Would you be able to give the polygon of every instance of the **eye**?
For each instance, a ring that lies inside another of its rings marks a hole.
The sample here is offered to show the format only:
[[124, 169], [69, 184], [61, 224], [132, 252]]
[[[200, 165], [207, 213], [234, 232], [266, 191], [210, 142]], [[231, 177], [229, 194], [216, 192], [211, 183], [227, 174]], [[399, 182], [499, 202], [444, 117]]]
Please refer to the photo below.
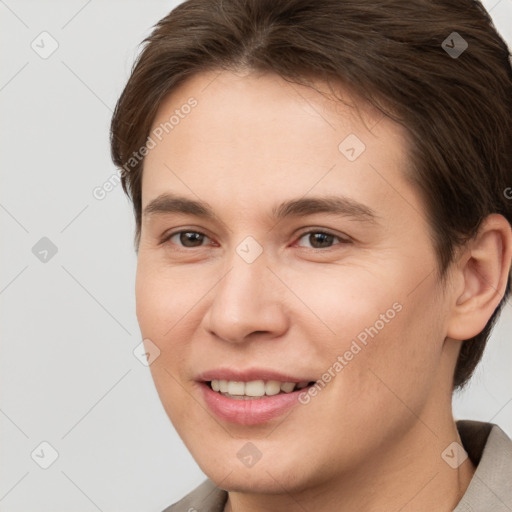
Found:
[[[298, 240], [297, 244], [300, 246], [305, 247], [316, 249], [328, 248], [332, 247], [335, 242], [341, 243], [343, 244], [350, 243], [349, 239], [344, 239], [336, 235], [327, 232], [321, 231], [308, 231], [310, 232], [303, 233]], [[301, 243], [301, 240], [305, 240], [305, 243]]]
[[[171, 234], [164, 239], [162, 243], [170, 242], [176, 245], [188, 248], [193, 248], [211, 244], [211, 240], [207, 236], [202, 233], [194, 231], [185, 230]], [[209, 240], [209, 242], [205, 243], [204, 242]]]

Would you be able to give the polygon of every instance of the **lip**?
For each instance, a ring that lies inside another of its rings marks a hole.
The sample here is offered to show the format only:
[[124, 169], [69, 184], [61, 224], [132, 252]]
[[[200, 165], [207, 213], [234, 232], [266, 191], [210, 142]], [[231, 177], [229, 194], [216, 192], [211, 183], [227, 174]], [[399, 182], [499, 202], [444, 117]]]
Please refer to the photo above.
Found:
[[257, 380], [273, 380], [283, 382], [293, 382], [297, 383], [306, 381], [308, 382], [318, 380], [314, 377], [310, 376], [295, 376], [290, 374], [286, 374], [269, 369], [257, 368], [252, 368], [244, 370], [236, 370], [229, 368], [220, 368], [204, 372], [196, 376], [196, 381], [208, 382], [212, 380], [221, 380], [240, 381], [247, 382]]
[[204, 400], [211, 411], [218, 417], [223, 420], [241, 425], [255, 425], [265, 423], [284, 414], [287, 410], [296, 405], [300, 404], [299, 399], [300, 394], [307, 391], [309, 387], [287, 393], [246, 400], [230, 398], [212, 390], [207, 382], [200, 382], [199, 384]]
[[196, 377], [204, 400], [209, 409], [220, 419], [241, 425], [255, 425], [265, 423], [282, 415], [291, 408], [299, 404], [299, 398], [300, 394], [308, 391], [309, 387], [287, 393], [245, 400], [230, 398], [212, 390], [208, 383], [212, 380], [226, 380], [247, 382], [257, 380], [275, 380], [281, 382], [313, 382], [317, 380], [308, 376], [293, 376], [289, 374], [285, 374], [268, 369], [260, 369], [256, 368], [239, 371], [227, 368], [218, 369], [204, 372]]

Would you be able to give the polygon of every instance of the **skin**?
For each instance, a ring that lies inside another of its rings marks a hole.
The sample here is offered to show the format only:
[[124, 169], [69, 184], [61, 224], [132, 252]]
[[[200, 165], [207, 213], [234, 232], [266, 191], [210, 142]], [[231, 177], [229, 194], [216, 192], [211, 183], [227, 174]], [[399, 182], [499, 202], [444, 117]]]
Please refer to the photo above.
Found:
[[[226, 71], [195, 75], [172, 92], [161, 105], [152, 127], [157, 127], [192, 96], [199, 102], [146, 156], [142, 185], [142, 208], [165, 191], [208, 203], [216, 215], [212, 220], [185, 213], [143, 215], [136, 281], [137, 316], [143, 336], [159, 347], [160, 354], [150, 367], [159, 396], [172, 423], [204, 473], [229, 493], [226, 511], [414, 511], [452, 511], [468, 486], [475, 469], [469, 459], [454, 470], [440, 456], [450, 443], [460, 441], [451, 411], [452, 378], [461, 341], [481, 331], [503, 295], [511, 256], [512, 235], [505, 219], [497, 214], [487, 218], [476, 238], [460, 250], [444, 281], [438, 278], [436, 258], [421, 199], [405, 178], [408, 167], [407, 135], [403, 128], [343, 91], [349, 105], [327, 98], [311, 88], [288, 83], [276, 75]], [[297, 405], [287, 414], [261, 425], [242, 426], [219, 419], [206, 407], [195, 379], [198, 373], [223, 366], [245, 369], [259, 367], [320, 378], [363, 330], [371, 326], [397, 302], [403, 309], [306, 405]], [[374, 210], [375, 223], [351, 216], [323, 213], [285, 218], [277, 222], [270, 212], [284, 200], [341, 194]], [[236, 253], [236, 246], [250, 235], [262, 246], [263, 253], [250, 265]], [[366, 150], [351, 163], [337, 147], [351, 133], [365, 143]], [[263, 455], [253, 467], [245, 467], [235, 454], [250, 440]], [[204, 233], [196, 247], [186, 247], [178, 234], [161, 244], [164, 236], [181, 230]], [[318, 235], [303, 235], [309, 231], [333, 233], [326, 246], [318, 246]]]

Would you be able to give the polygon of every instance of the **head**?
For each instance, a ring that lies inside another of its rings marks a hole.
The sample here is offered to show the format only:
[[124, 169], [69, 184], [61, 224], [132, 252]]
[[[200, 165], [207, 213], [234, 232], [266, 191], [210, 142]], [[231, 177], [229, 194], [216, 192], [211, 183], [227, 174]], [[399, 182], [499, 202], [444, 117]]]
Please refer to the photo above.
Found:
[[[452, 390], [465, 386], [480, 358], [494, 323], [510, 292], [512, 185], [512, 72], [507, 48], [479, 3], [461, 0], [441, 2], [373, 2], [236, 0], [219, 2], [196, 0], [183, 3], [158, 23], [139, 56], [114, 112], [111, 137], [113, 161], [121, 169], [123, 187], [133, 201], [136, 222], [137, 276], [137, 313], [142, 335], [161, 351], [151, 368], [163, 405], [183, 440], [207, 475], [227, 474], [242, 440], [252, 440], [264, 457], [261, 472], [252, 472], [255, 484], [268, 485], [263, 468], [291, 476], [288, 483], [329, 477], [323, 462], [332, 456], [341, 472], [394, 444], [414, 427], [418, 415], [436, 416], [439, 408], [449, 409]], [[289, 415], [261, 424], [241, 425], [213, 416], [203, 404], [203, 377], [220, 366], [244, 369], [267, 368], [307, 381], [320, 381], [302, 393], [303, 404], [290, 410]], [[367, 425], [369, 416], [375, 418], [379, 428]]]

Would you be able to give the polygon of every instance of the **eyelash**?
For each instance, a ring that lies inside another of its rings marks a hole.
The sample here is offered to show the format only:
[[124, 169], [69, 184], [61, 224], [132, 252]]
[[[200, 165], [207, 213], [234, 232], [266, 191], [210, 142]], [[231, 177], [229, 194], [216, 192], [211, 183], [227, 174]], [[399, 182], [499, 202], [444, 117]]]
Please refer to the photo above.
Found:
[[[328, 231], [324, 230], [317, 229], [313, 229], [302, 233], [298, 236], [297, 241], [301, 239], [305, 236], [313, 234], [320, 234], [324, 235], [331, 236], [335, 239], [337, 239], [339, 244], [348, 244], [352, 242], [350, 239], [342, 237]], [[199, 231], [191, 230], [180, 230], [166, 235], [160, 243], [165, 244], [169, 243], [172, 237], [185, 233], [191, 233], [205, 237], [209, 238], [207, 235]], [[312, 250], [317, 251], [324, 251], [335, 248], [335, 245], [324, 248], [320, 248], [308, 247], [301, 246], [301, 247]], [[196, 247], [187, 247], [178, 245], [181, 250], [194, 249], [210, 245], [211, 244], [203, 244]]]
[[313, 230], [306, 231], [302, 233], [298, 236], [297, 241], [298, 241], [304, 237], [314, 234], [319, 234], [326, 235], [333, 238], [338, 240], [337, 244], [335, 243], [331, 246], [324, 248], [307, 247], [301, 246], [304, 248], [316, 251], [325, 251], [331, 249], [335, 249], [337, 245], [343, 245], [351, 243], [351, 240], [347, 238], [344, 238], [329, 231], [316, 229], [311, 229]]

